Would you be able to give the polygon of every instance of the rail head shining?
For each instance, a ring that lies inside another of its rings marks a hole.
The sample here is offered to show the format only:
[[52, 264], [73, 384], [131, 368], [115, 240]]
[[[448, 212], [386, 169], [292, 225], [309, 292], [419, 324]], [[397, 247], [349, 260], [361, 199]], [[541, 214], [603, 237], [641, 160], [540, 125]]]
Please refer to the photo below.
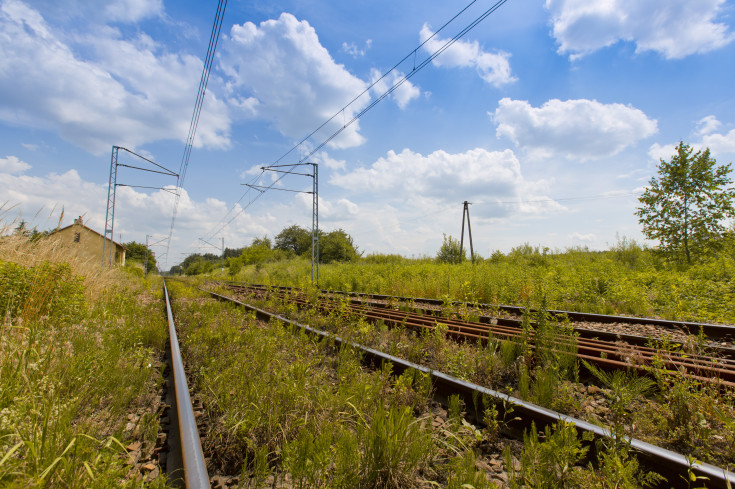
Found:
[[181, 452], [183, 465], [185, 486], [188, 489], [211, 489], [210, 482], [201, 446], [198, 429], [194, 415], [178, 341], [167, 288], [164, 280], [164, 292], [168, 321], [170, 339], [171, 361], [171, 366], [173, 373], [176, 404], [179, 426]]

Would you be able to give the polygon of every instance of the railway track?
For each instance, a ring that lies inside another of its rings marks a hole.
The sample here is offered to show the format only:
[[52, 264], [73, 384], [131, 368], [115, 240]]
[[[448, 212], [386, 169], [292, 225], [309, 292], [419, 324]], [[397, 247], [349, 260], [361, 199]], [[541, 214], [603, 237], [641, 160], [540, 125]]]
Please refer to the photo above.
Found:
[[[682, 334], [693, 336], [703, 335], [708, 341], [711, 348], [721, 350], [726, 355], [735, 356], [735, 326], [731, 325], [714, 324], [614, 315], [606, 315], [558, 310], [546, 310], [546, 315], [559, 320], [567, 320], [578, 325], [574, 328], [582, 335], [604, 339], [620, 339], [633, 344], [646, 344], [655, 335], [659, 337], [664, 336], [673, 339]], [[517, 324], [526, 312], [526, 308], [518, 306], [472, 303], [425, 298], [417, 298], [364, 293], [324, 290], [319, 290], [323, 294], [334, 297], [348, 297], [352, 300], [378, 307], [382, 305], [408, 304], [416, 310], [428, 314], [439, 312], [448, 305], [475, 309], [481, 312], [479, 322], [497, 321], [500, 323]], [[244, 287], [265, 291], [274, 290], [293, 292], [301, 292], [299, 288], [284, 286], [268, 286], [260, 284], [245, 285], [228, 282], [227, 286]], [[506, 317], [485, 315], [481, 311], [506, 314]], [[539, 310], [531, 308], [527, 312], [532, 315], [539, 314]]]
[[[386, 362], [392, 364], [394, 373], [399, 374], [409, 369], [414, 369], [430, 376], [434, 391], [440, 398], [446, 398], [450, 395], [458, 395], [463, 399], [469, 415], [474, 416], [477, 423], [482, 423], [482, 414], [476, 411], [477, 399], [491, 398], [502, 414], [507, 409], [512, 408], [513, 418], [507, 422], [506, 428], [517, 436], [525, 430], [533, 423], [539, 428], [561, 422], [572, 423], [585, 439], [593, 441], [610, 438], [611, 430], [535, 405], [504, 393], [464, 381], [388, 354], [347, 341], [339, 337], [293, 321], [279, 315], [229, 297], [209, 291], [204, 291], [219, 300], [232, 302], [253, 312], [259, 320], [283, 324], [319, 338], [327, 338], [337, 346], [346, 346], [360, 350], [365, 360], [375, 365], [380, 365]], [[735, 474], [710, 464], [702, 463], [685, 456], [650, 444], [634, 438], [623, 437], [625, 442], [634, 450], [639, 460], [648, 467], [668, 477], [667, 487], [688, 487], [692, 475], [707, 480], [706, 485], [710, 488], [731, 488], [735, 483]]]
[[[711, 347], [707, 355], [678, 349], [665, 349], [648, 346], [651, 339], [639, 336], [615, 336], [612, 340], [599, 338], [598, 331], [574, 327], [577, 336], [574, 340], [578, 358], [605, 370], [632, 369], [643, 375], [649, 374], [652, 367], [662, 368], [706, 384], [714, 384], [726, 388], [735, 388], [735, 352], [732, 348], [720, 347]], [[248, 294], [276, 294], [280, 299], [289, 301], [302, 308], [312, 307], [324, 314], [349, 314], [361, 317], [372, 322], [382, 322], [391, 326], [400, 326], [420, 331], [431, 330], [442, 324], [446, 329], [446, 335], [456, 340], [486, 343], [491, 340], [522, 341], [526, 334], [533, 344], [535, 332], [524, 328], [523, 320], [519, 319], [485, 317], [483, 322], [468, 321], [450, 317], [436, 316], [437, 310], [416, 309], [410, 310], [398, 310], [390, 307], [392, 303], [369, 301], [362, 299], [351, 299], [345, 302], [334, 296], [323, 296], [315, 304], [303, 293], [295, 289], [277, 287], [268, 289], [262, 286], [253, 287], [227, 284], [231, 290]], [[552, 340], [552, 347], [563, 351], [568, 345], [570, 339], [559, 336]]]
[[182, 359], [167, 287], [164, 279], [164, 294], [169, 332], [169, 349], [168, 354], [170, 378], [166, 380], [169, 386], [171, 406], [169, 413], [169, 427], [167, 435], [168, 453], [166, 467], [169, 480], [173, 485], [190, 489], [210, 489], [210, 481], [205, 463], [199, 436], [199, 432], [194, 413]]

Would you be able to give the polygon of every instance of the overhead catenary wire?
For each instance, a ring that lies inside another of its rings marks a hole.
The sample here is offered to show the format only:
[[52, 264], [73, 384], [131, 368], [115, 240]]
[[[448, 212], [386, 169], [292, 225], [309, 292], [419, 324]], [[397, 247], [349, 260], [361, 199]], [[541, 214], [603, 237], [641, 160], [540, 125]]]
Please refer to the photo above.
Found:
[[[344, 110], [357, 101], [391, 73], [412, 56], [416, 57], [416, 52], [437, 35], [469, 8], [479, 0], [472, 0], [471, 2], [441, 26], [438, 30], [433, 33], [425, 40], [384, 73], [333, 115], [302, 139], [279, 158], [273, 162], [271, 166], [277, 164], [318, 132], [334, 119], [341, 114], [344, 115]], [[302, 158], [302, 161], [307, 158]]]
[[358, 120], [366, 113], [397, 89], [456, 42], [509, 0], [499, 0], [463, 29], [418, 65], [410, 72], [396, 82], [387, 90], [357, 114], [349, 121], [314, 148], [301, 159], [299, 163], [306, 161], [345, 130], [345, 129]]
[[168, 252], [175, 225], [176, 217], [181, 195], [183, 188], [200, 116], [206, 92], [206, 89], [217, 45], [219, 40], [223, 19], [227, 4], [227, 0], [219, 0], [215, 17], [213, 23], [207, 52], [204, 63], [189, 129], [183, 154], [179, 174], [177, 180], [177, 190], [172, 213], [172, 217], [169, 235], [169, 244], [167, 248]]
[[[474, 20], [418, 65], [414, 64], [412, 71], [398, 80], [388, 89], [351, 119], [307, 154], [299, 159], [295, 166], [308, 160], [349, 126], [355, 122], [381, 101], [391, 94], [409, 79], [495, 11], [508, 0], [499, 0]], [[407, 60], [413, 56], [415, 59], [417, 52], [479, 0], [473, 0], [462, 9], [388, 70], [379, 78], [374, 81], [366, 88], [319, 126], [303, 138], [271, 164], [276, 165], [307, 141], [362, 97], [388, 76]], [[257, 195], [249, 205], [262, 196], [264, 192], [276, 185], [285, 175], [281, 175], [269, 186]], [[237, 217], [237, 214], [223, 226], [218, 227], [217, 231], [208, 234], [211, 236], [219, 232]], [[237, 202], [222, 220], [223, 222], [237, 206]], [[245, 197], [244, 193], [238, 203]], [[240, 212], [244, 212], [244, 207]]]

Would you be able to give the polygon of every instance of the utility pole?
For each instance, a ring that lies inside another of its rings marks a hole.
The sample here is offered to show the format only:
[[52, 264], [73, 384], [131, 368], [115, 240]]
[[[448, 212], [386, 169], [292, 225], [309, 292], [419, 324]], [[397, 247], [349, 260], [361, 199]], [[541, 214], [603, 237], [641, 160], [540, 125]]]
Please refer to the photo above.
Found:
[[145, 256], [144, 265], [144, 276], [147, 276], [148, 262], [148, 253], [149, 239], [149, 235], [146, 234]]
[[469, 207], [470, 203], [464, 200], [463, 205], [462, 230], [461, 234], [460, 247], [460, 255], [459, 260], [462, 261], [463, 253], [464, 228], [465, 224], [465, 215], [466, 215], [470, 246], [471, 256], [471, 260], [474, 264], [474, 255], [472, 237], [470, 222]]
[[222, 274], [224, 274], [224, 270], [225, 254], [224, 237], [221, 238], [222, 242], [222, 261], [221, 270]]
[[[298, 175], [302, 176], [311, 177], [313, 183], [311, 192], [280, 188], [271, 186], [267, 187], [258, 185], [246, 184], [242, 184], [263, 193], [267, 190], [276, 190], [307, 194], [312, 194], [312, 269], [311, 273], [312, 283], [318, 285], [319, 275], [319, 249], [318, 194], [318, 163], [303, 162], [302, 163], [278, 165], [273, 165], [260, 168], [264, 171], [272, 171], [277, 173]], [[306, 166], [308, 165], [312, 166], [312, 174], [289, 171], [298, 166]], [[281, 170], [277, 168], [290, 167], [290, 170]]]
[[[118, 167], [125, 167], [146, 172], [178, 177], [178, 174], [158, 164], [153, 161], [123, 147], [119, 146], [112, 146], [110, 173], [108, 188], [108, 193], [102, 252], [102, 266], [104, 269], [106, 260], [108, 256], [106, 248], [108, 235], [109, 237], [109, 267], [112, 267], [115, 254], [114, 237], [114, 224], [116, 192], [117, 187], [121, 186], [169, 191], [169, 190], [163, 187], [158, 187], [135, 185], [130, 185], [117, 182]], [[118, 162], [120, 149], [143, 161], [158, 168], [158, 170], [129, 165]], [[122, 239], [120, 235], [120, 242], [122, 245]]]

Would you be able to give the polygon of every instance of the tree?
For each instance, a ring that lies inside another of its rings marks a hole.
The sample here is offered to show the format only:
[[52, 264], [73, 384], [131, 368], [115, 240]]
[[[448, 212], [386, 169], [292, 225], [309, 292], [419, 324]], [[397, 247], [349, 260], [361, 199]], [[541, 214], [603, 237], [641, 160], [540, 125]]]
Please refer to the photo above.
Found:
[[342, 229], [339, 229], [323, 235], [320, 232], [319, 243], [319, 259], [320, 263], [328, 263], [338, 261], [354, 261], [361, 255], [354, 243], [353, 238]]
[[305, 254], [311, 250], [312, 233], [309, 231], [297, 225], [293, 225], [283, 229], [275, 238], [275, 244], [274, 248], [287, 251], [291, 251], [298, 255], [302, 255]]
[[126, 255], [126, 260], [131, 261], [137, 261], [145, 266], [146, 250], [147, 248], [147, 258], [148, 260], [147, 269], [149, 273], [155, 270], [157, 264], [153, 252], [143, 244], [133, 241], [125, 243]]
[[443, 233], [443, 243], [437, 254], [437, 261], [448, 263], [459, 263], [466, 259], [466, 249], [459, 250], [461, 249], [459, 240]]
[[225, 259], [231, 258], [235, 258], [240, 256], [244, 248], [225, 248], [225, 250], [224, 255]]
[[202, 273], [206, 273], [218, 267], [221, 262], [221, 256], [210, 253], [200, 254], [196, 253], [189, 256], [179, 265], [186, 275], [196, 275]]
[[728, 218], [735, 217], [735, 209], [732, 204], [735, 199], [735, 189], [729, 187], [733, 182], [728, 176], [732, 170], [731, 165], [717, 166], [715, 159], [710, 157], [709, 148], [695, 152], [690, 146], [680, 142], [676, 149], [677, 153], [668, 161], [661, 159], [658, 168], [658, 178], [653, 176], [646, 191], [638, 198], [643, 206], [637, 208], [636, 214], [643, 227], [643, 233], [649, 239], [658, 240], [662, 251], [679, 258], [684, 257], [687, 263], [692, 263], [692, 257], [700, 255], [711, 245], [721, 240], [726, 230], [723, 222]]
[[272, 261], [274, 253], [271, 249], [271, 245], [270, 240], [266, 237], [261, 238], [255, 238], [250, 246], [244, 248], [239, 258], [243, 265], [247, 265], [267, 262], [268, 261]]

